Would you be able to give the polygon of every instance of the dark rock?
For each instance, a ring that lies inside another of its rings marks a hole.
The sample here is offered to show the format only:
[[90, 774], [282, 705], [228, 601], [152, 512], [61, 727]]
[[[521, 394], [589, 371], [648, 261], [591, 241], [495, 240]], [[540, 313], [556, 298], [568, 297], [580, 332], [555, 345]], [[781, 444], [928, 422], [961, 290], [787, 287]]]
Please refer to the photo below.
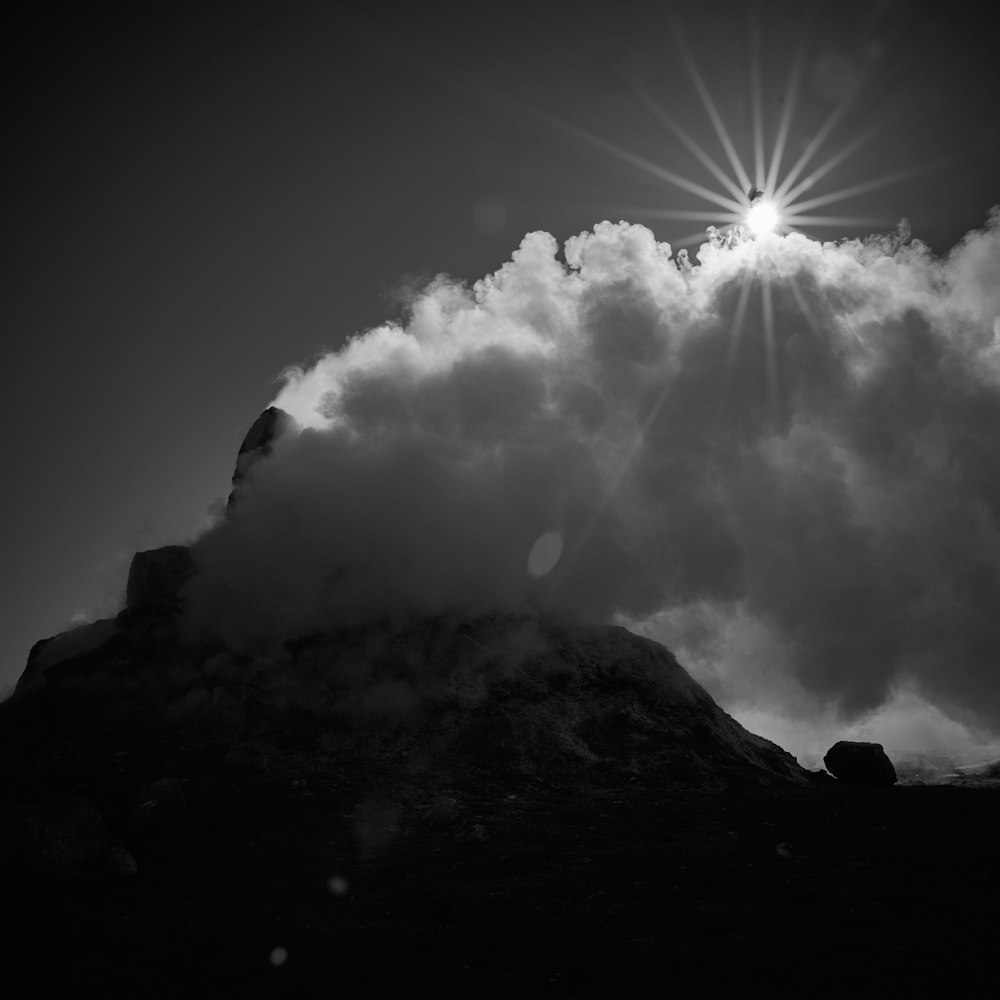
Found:
[[131, 562], [126, 589], [126, 609], [139, 609], [149, 611], [170, 611], [179, 605], [182, 588], [196, 572], [196, 565], [187, 546], [179, 545], [170, 545], [154, 549], [136, 552]]
[[[463, 818], [446, 799], [461, 801], [488, 775], [507, 792], [518, 792], [527, 778], [575, 788], [595, 775], [618, 774], [623, 782], [639, 775], [653, 784], [687, 785], [705, 790], [809, 783], [808, 774], [785, 750], [749, 732], [725, 713], [662, 645], [614, 626], [585, 626], [534, 617], [492, 615], [465, 621], [443, 617], [419, 621], [392, 631], [362, 628], [319, 637], [298, 648], [285, 673], [301, 677], [311, 710], [351, 724], [349, 730], [324, 736], [324, 746], [341, 761], [380, 751], [380, 770], [397, 769], [424, 783], [432, 807], [421, 818], [428, 824]], [[408, 698], [385, 698], [385, 682], [406, 686]], [[406, 740], [385, 746], [392, 725], [405, 724]], [[356, 682], [358, 662], [364, 664], [363, 682]], [[263, 673], [254, 678], [268, 687]]]
[[177, 779], [168, 777], [157, 780], [145, 786], [139, 795], [137, 804], [129, 820], [129, 828], [134, 834], [153, 835], [173, 830], [183, 826], [188, 820], [188, 807], [183, 782]]
[[824, 769], [808, 770], [807, 775], [810, 782], [818, 786], [831, 785], [836, 783], [836, 779]]
[[824, 757], [824, 764], [828, 771], [840, 781], [850, 784], [874, 786], [890, 786], [896, 783], [897, 777], [893, 764], [885, 753], [881, 744], [867, 742], [841, 741], [832, 746]]
[[99, 863], [108, 852], [109, 840], [106, 828], [93, 801], [82, 795], [68, 795], [39, 802], [6, 807], [0, 815], [0, 881], [27, 880], [63, 875]]
[[15, 688], [15, 696], [48, 694], [60, 689], [71, 702], [82, 685], [96, 689], [100, 680], [114, 688], [108, 697], [112, 702], [116, 693], [124, 693], [130, 685], [134, 689], [144, 668], [151, 668], [165, 657], [174, 663], [180, 659], [173, 645], [183, 588], [196, 572], [196, 565], [187, 546], [173, 545], [134, 553], [126, 586], [126, 607], [114, 618], [100, 620], [71, 629], [35, 643]]
[[109, 725], [151, 732], [176, 720], [172, 710], [204, 679], [200, 669], [200, 653], [186, 649], [180, 641], [176, 612], [166, 614], [135, 609], [121, 613], [114, 619], [98, 622], [56, 636], [35, 648], [10, 700], [11, 713], [23, 716], [21, 725], [28, 725], [27, 716], [39, 712], [46, 726], [54, 726], [64, 736], [77, 735]]
[[[508, 782], [533, 777], [573, 784], [600, 768], [601, 773], [720, 790], [728, 787], [810, 783], [810, 776], [786, 751], [746, 730], [725, 713], [662, 645], [615, 626], [584, 626], [534, 616], [490, 615], [464, 620], [443, 616], [386, 627], [380, 625], [343, 629], [291, 645], [282, 680], [253, 664], [240, 666], [183, 644], [173, 616], [138, 612], [128, 625], [102, 624], [113, 634], [91, 652], [49, 666], [39, 710], [64, 733], [99, 724], [143, 734], [165, 732], [187, 722], [239, 729], [249, 721], [279, 749], [288, 728], [337, 745], [338, 756], [365, 762], [390, 721], [405, 723], [411, 739], [384, 749], [384, 765], [424, 780], [429, 801], [474, 787], [484, 772]], [[174, 812], [161, 787], [140, 801], [133, 824], [138, 830]], [[33, 670], [69, 637], [51, 639], [35, 654]], [[97, 643], [103, 632], [79, 637]], [[183, 801], [183, 788], [177, 783], [175, 802]]]
[[15, 687], [15, 695], [33, 694], [43, 689], [48, 681], [48, 674], [55, 666], [68, 660], [87, 655], [101, 648], [118, 633], [117, 623], [112, 619], [105, 619], [84, 625], [36, 642], [29, 653], [27, 664]]
[[296, 421], [286, 412], [276, 407], [268, 407], [258, 417], [245, 436], [238, 453], [236, 465], [232, 479], [233, 488], [227, 501], [227, 509], [231, 509], [238, 499], [240, 489], [253, 466], [262, 458], [270, 454], [274, 444]]

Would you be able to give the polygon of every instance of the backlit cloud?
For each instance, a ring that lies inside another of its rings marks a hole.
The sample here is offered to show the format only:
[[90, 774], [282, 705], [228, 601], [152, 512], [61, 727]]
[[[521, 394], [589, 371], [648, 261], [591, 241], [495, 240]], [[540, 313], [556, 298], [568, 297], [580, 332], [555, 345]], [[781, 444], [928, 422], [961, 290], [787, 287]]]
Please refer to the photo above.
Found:
[[940, 259], [904, 231], [859, 242], [819, 243], [797, 234], [704, 245], [692, 264], [639, 225], [602, 223], [559, 246], [548, 233], [529, 233], [508, 263], [470, 288], [441, 277], [415, 296], [404, 319], [375, 328], [306, 367], [289, 369], [276, 403], [300, 422], [251, 473], [252, 485], [230, 519], [204, 534], [194, 548], [203, 570], [192, 591], [192, 627], [251, 653], [309, 631], [408, 614], [533, 609], [626, 623], [664, 639], [710, 688], [736, 702], [802, 712], [810, 705], [855, 718], [882, 705], [903, 688], [971, 721], [1000, 726], [1000, 342], [1000, 215], [994, 210], [985, 226]]

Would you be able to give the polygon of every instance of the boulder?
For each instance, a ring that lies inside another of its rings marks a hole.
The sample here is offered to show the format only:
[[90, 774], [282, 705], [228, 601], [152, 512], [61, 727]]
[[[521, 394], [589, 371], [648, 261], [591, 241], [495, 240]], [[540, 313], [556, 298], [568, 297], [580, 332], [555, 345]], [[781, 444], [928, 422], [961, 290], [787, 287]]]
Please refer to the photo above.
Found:
[[839, 780], [849, 784], [873, 786], [892, 786], [897, 780], [896, 771], [891, 761], [885, 753], [881, 744], [868, 742], [840, 741], [830, 748], [824, 758], [824, 764], [827, 770]]
[[182, 588], [196, 572], [196, 566], [187, 545], [169, 545], [154, 549], [136, 552], [131, 563], [126, 588], [126, 609], [134, 610], [166, 612], [177, 608], [180, 601]]

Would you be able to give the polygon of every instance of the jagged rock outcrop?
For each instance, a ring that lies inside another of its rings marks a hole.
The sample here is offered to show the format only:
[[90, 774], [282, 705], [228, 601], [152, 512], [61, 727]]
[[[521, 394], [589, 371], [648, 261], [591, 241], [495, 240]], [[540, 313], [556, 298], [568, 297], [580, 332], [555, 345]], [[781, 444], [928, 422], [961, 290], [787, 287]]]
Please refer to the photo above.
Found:
[[848, 784], [874, 786], [890, 786], [896, 783], [897, 777], [895, 769], [890, 759], [885, 753], [882, 745], [877, 743], [852, 741], [841, 741], [833, 745], [824, 757], [824, 764], [827, 770], [839, 780]]
[[[160, 662], [176, 641], [177, 618], [183, 604], [184, 587], [197, 574], [197, 567], [188, 545], [169, 545], [134, 553], [126, 582], [125, 607], [116, 617], [88, 623], [36, 642], [30, 652], [26, 666], [14, 689], [16, 698], [43, 692], [52, 676], [58, 675], [63, 693], [83, 684], [93, 690], [95, 676], [120, 687], [127, 682], [141, 688], [148, 684], [149, 677], [142, 678], [143, 668]], [[227, 510], [231, 510], [254, 463], [271, 451], [275, 441], [295, 423], [291, 415], [275, 407], [268, 407], [259, 415], [244, 438], [237, 456]]]
[[170, 545], [153, 549], [136, 552], [131, 562], [126, 587], [126, 609], [169, 613], [179, 608], [183, 586], [193, 577], [197, 570], [189, 548], [183, 545]]
[[71, 699], [73, 690], [96, 690], [99, 681], [113, 688], [134, 685], [141, 680], [143, 668], [156, 666], [176, 641], [177, 617], [183, 602], [183, 588], [198, 570], [187, 546], [173, 545], [134, 553], [128, 574], [124, 609], [115, 617], [85, 624], [39, 641], [31, 649], [25, 669], [15, 685], [14, 697], [52, 692], [53, 684], [59, 688], [62, 696]]
[[295, 421], [287, 412], [273, 406], [265, 409], [257, 418], [245, 436], [238, 452], [236, 465], [232, 479], [232, 490], [228, 498], [227, 509], [231, 510], [233, 506], [238, 500], [242, 486], [253, 466], [262, 458], [270, 454], [275, 442], [294, 425]]
[[37, 642], [32, 646], [25, 668], [16, 684], [14, 695], [20, 696], [38, 693], [44, 688], [50, 671], [59, 664], [69, 660], [84, 658], [98, 650], [119, 633], [120, 629], [114, 619], [106, 619], [83, 625]]

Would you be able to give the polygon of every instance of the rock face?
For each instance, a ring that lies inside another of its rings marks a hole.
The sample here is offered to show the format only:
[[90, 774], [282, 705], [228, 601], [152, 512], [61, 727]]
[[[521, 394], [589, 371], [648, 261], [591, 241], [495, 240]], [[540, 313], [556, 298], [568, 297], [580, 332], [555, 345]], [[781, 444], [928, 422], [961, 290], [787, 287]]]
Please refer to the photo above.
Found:
[[[145, 667], [155, 668], [176, 640], [176, 622], [183, 603], [184, 586], [197, 574], [197, 566], [187, 545], [169, 545], [134, 553], [127, 580], [124, 609], [113, 619], [104, 619], [73, 628], [34, 644], [14, 693], [18, 697], [52, 690], [51, 679], [60, 678], [55, 687], [72, 697], [71, 686], [92, 686], [96, 676], [116, 687], [130, 682], [148, 690], [148, 678], [139, 677]], [[245, 436], [238, 453], [227, 510], [231, 510], [253, 464], [271, 451], [274, 442], [294, 424], [293, 418], [284, 411], [271, 406], [262, 412]], [[155, 698], [162, 700], [159, 690]]]
[[296, 422], [287, 412], [276, 407], [268, 407], [258, 417], [245, 436], [238, 453], [236, 465], [232, 480], [232, 487], [227, 506], [230, 510], [238, 500], [241, 486], [255, 463], [270, 453], [275, 442]]
[[839, 780], [849, 784], [873, 786], [890, 786], [896, 783], [897, 777], [895, 769], [891, 761], [885, 753], [881, 744], [866, 742], [840, 741], [830, 748], [824, 758], [824, 764], [827, 770]]
[[580, 788], [597, 773], [624, 782], [642, 779], [705, 789], [809, 782], [808, 773], [780, 747], [747, 731], [723, 711], [662, 645], [616, 626], [590, 626], [524, 615], [488, 615], [470, 620], [441, 616], [391, 628], [360, 628], [307, 638], [295, 644], [280, 677], [265, 668], [245, 670], [241, 676], [263, 702], [272, 688], [291, 714], [284, 737], [304, 747], [323, 745], [335, 760], [356, 760], [359, 771], [371, 766], [424, 786], [433, 799], [486, 778], [516, 787], [525, 780], [542, 780], [554, 787]]
[[[751, 733], [726, 714], [662, 645], [616, 626], [586, 626], [527, 615], [488, 615], [470, 620], [444, 616], [402, 624], [369, 626], [310, 636], [286, 645], [280, 657], [249, 661], [213, 649], [201, 659], [158, 619], [123, 629], [103, 647], [59, 663], [25, 711], [37, 706], [64, 731], [100, 725], [159, 733], [190, 724], [215, 733], [228, 745], [247, 736], [314, 751], [321, 744], [340, 765], [360, 774], [375, 766], [384, 779], [415, 782], [434, 797], [477, 784], [484, 774], [514, 790], [526, 777], [576, 789], [597, 773], [616, 781], [646, 780], [709, 789], [808, 782], [808, 774], [780, 747]], [[153, 787], [149, 817], [183, 812], [177, 790], [169, 783]]]
[[66, 660], [79, 660], [98, 650], [120, 632], [115, 621], [108, 619], [86, 624], [35, 643], [29, 654], [27, 664], [15, 687], [15, 696], [37, 693], [45, 687], [50, 671]]
[[170, 612], [176, 610], [179, 605], [183, 586], [196, 573], [196, 566], [186, 545], [171, 545], [149, 550], [136, 552], [131, 562], [126, 589], [126, 608], [132, 610]]

